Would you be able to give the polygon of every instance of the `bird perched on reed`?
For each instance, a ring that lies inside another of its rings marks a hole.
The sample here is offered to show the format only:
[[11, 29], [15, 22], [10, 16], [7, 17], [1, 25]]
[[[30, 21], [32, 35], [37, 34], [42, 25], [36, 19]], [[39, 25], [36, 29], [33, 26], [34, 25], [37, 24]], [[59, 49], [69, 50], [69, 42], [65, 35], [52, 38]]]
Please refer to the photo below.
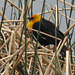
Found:
[[[41, 31], [50, 35], [55, 36], [55, 24], [50, 21], [49, 21], [45, 19], [39, 15], [35, 14], [36, 15], [33, 15], [27, 19], [31, 20], [30, 21], [27, 25], [27, 28], [30, 28], [38, 30], [39, 28], [39, 24], [40, 26], [40, 31]], [[45, 35], [41, 33], [39, 33], [39, 37], [38, 40], [40, 44], [45, 46], [51, 44], [55, 45], [55, 38], [53, 38], [49, 36]], [[57, 38], [61, 38], [59, 39], [64, 40], [64, 36], [65, 37], [63, 33], [58, 29], [57, 28], [56, 26], [57, 32]], [[64, 45], [60, 53], [62, 56], [63, 58], [63, 60], [66, 54], [64, 53], [66, 53], [66, 49], [67, 49], [65, 45]], [[34, 37], [35, 36], [37, 39], [37, 32], [33, 31]], [[57, 46], [59, 42], [59, 41], [58, 39], [57, 42]], [[32, 31], [32, 30], [29, 29], [29, 31]], [[41, 21], [41, 22], [40, 23], [40, 21]]]

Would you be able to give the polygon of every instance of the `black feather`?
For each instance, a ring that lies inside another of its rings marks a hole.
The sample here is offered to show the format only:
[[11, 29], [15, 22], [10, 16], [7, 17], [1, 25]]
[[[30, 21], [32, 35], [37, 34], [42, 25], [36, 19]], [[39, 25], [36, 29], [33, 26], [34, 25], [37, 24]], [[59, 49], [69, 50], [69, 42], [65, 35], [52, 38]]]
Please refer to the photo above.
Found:
[[[40, 30], [41, 31], [45, 33], [50, 34], [50, 35], [55, 36], [55, 24], [54, 24], [51, 22], [47, 20], [43, 19], [41, 22]], [[55, 45], [55, 39], [46, 35], [40, 33], [39, 35], [39, 39], [37, 40], [41, 43], [40, 44], [45, 46], [51, 44]], [[57, 37], [63, 40], [65, 36], [64, 35], [60, 30], [56, 28], [57, 30]], [[66, 48], [67, 50], [66, 46], [63, 46], [63, 47], [60, 53], [62, 56], [63, 57], [65, 57], [66, 53]], [[33, 24], [33, 29], [39, 30], [38, 29], [40, 24], [39, 25], [40, 22], [37, 22]], [[33, 33], [35, 36], [36, 38], [37, 36], [37, 32], [33, 31]], [[57, 42], [57, 46], [59, 42], [59, 41], [58, 39]]]

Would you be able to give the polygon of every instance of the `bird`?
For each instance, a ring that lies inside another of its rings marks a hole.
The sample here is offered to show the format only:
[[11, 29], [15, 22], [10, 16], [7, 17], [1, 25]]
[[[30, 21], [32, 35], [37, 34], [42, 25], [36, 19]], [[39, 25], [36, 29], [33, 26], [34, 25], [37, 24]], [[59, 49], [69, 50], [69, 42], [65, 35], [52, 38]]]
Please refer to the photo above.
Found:
[[[40, 26], [40, 31], [46, 33], [50, 35], [55, 36], [55, 27], [57, 31], [57, 38], [61, 39], [63, 41], [65, 37], [63, 33], [55, 26], [55, 24], [50, 21], [45, 19], [46, 18], [41, 17], [41, 15], [36, 14], [32, 15], [33, 16], [26, 18], [30, 20], [31, 21], [27, 23], [27, 28], [35, 29], [38, 30], [39, 28], [39, 24]], [[35, 37], [37, 38], [37, 33], [39, 36], [38, 40], [40, 44], [45, 46], [51, 44], [55, 45], [55, 38], [53, 38], [49, 36], [45, 35], [41, 33], [38, 34], [38, 33], [29, 29], [28, 29], [30, 33], [32, 31]], [[64, 45], [60, 53], [61, 54], [63, 58], [62, 58], [64, 61], [64, 57], [66, 56], [66, 53], [67, 47]], [[59, 44], [60, 40], [57, 40], [57, 46]]]

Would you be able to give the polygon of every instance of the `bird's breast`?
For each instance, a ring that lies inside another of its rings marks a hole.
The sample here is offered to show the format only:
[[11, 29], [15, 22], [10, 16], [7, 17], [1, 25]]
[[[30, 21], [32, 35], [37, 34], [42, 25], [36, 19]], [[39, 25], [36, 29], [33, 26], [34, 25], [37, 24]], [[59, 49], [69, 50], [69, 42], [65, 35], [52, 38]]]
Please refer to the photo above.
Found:
[[29, 30], [29, 32], [33, 31], [30, 29], [33, 29], [33, 22], [29, 22], [27, 25], [27, 28], [31, 28], [27, 30]]

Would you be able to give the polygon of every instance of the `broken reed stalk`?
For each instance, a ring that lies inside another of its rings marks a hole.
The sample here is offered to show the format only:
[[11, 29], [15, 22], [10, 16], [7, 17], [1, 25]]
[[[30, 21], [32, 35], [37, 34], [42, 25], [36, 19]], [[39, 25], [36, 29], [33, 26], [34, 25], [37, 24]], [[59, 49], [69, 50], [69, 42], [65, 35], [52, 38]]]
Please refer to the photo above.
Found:
[[70, 56], [69, 54], [69, 74], [72, 75], [72, 70], [70, 69], [72, 69], [71, 65]]
[[69, 75], [69, 51], [67, 49], [66, 54], [66, 75]]

